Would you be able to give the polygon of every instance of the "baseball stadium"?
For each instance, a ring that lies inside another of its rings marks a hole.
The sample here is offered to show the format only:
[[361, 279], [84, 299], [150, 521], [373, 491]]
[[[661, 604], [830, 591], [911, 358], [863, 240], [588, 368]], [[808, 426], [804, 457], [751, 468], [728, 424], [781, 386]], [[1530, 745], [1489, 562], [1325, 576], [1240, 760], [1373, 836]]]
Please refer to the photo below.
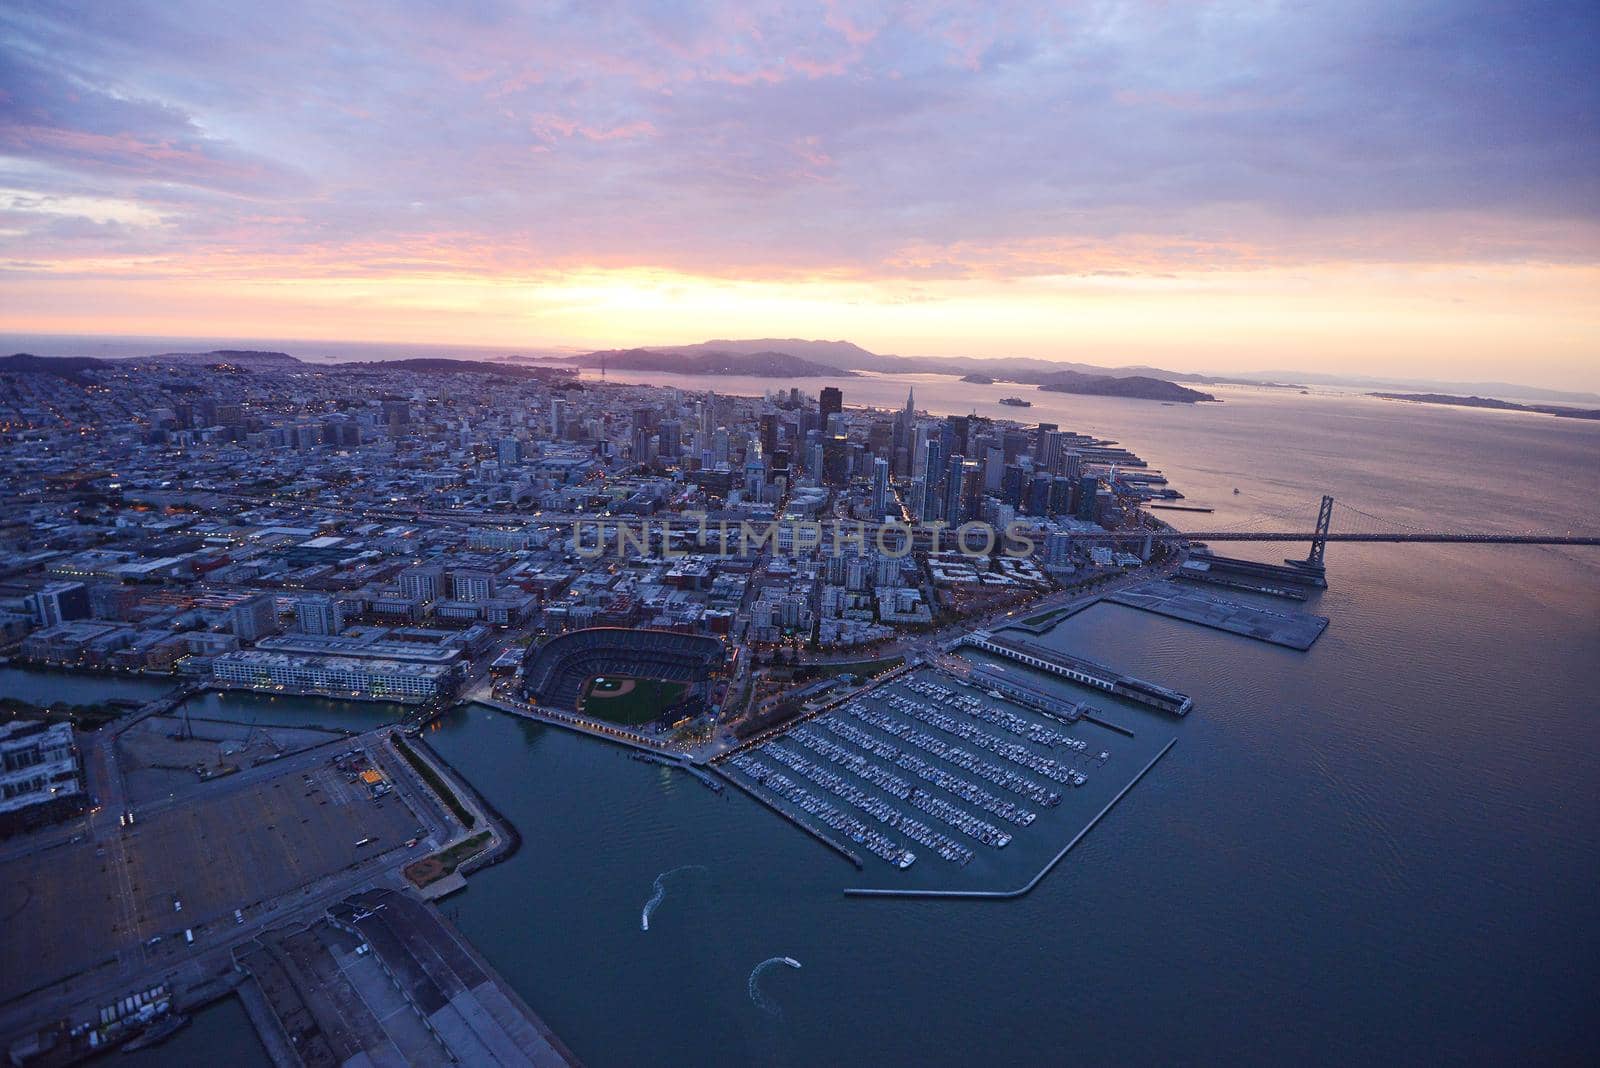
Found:
[[578, 713], [622, 727], [664, 726], [706, 710], [714, 677], [722, 666], [727, 652], [718, 638], [660, 630], [599, 627], [559, 634], [527, 654], [523, 672], [525, 696], [543, 707]]

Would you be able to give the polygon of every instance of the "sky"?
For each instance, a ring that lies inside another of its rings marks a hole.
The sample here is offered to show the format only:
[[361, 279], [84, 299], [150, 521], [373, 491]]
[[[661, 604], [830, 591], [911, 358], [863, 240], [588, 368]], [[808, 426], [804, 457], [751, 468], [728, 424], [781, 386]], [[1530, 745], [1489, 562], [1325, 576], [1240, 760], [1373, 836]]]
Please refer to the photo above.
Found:
[[306, 338], [474, 345], [593, 348], [764, 336], [846, 338], [875, 351], [923, 355], [1022, 356], [1212, 371], [1295, 369], [1600, 388], [1600, 4], [1586, 3], [1344, 2], [947, 4], [603, 2], [91, 2], [7, 0], [0, 8], [0, 332]]

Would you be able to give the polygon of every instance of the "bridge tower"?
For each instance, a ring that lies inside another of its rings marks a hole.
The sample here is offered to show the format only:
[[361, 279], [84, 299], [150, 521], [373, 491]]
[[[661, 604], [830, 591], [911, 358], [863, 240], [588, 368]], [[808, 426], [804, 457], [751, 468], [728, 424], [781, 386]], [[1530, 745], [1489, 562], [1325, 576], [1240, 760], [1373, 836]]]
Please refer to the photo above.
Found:
[[1317, 539], [1313, 541], [1306, 561], [1307, 565], [1320, 570], [1324, 568], [1324, 559], [1327, 542], [1326, 537], [1330, 530], [1334, 501], [1333, 496], [1324, 494], [1321, 500], [1316, 528]]

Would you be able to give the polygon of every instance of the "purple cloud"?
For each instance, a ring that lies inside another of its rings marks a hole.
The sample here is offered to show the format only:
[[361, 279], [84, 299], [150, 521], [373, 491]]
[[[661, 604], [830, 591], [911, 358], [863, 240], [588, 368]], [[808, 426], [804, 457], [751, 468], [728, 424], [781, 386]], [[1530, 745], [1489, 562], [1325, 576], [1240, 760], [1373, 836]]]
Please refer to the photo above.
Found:
[[[45, 198], [8, 214], [3, 253], [14, 261], [97, 255], [294, 260], [381, 270], [426, 263], [463, 271], [636, 264], [728, 275], [828, 272], [915, 276], [1103, 269], [1095, 250], [1131, 249], [1146, 269], [1335, 257], [1593, 260], [1600, 175], [1600, 89], [1589, 68], [1600, 40], [1593, 4], [1359, 3], [1273, 7], [1254, 4], [916, 5], [825, 4], [224, 4], [174, 1], [159, 4], [9, 3], [0, 13], [0, 186]], [[73, 197], [128, 203], [161, 221], [72, 222]]]

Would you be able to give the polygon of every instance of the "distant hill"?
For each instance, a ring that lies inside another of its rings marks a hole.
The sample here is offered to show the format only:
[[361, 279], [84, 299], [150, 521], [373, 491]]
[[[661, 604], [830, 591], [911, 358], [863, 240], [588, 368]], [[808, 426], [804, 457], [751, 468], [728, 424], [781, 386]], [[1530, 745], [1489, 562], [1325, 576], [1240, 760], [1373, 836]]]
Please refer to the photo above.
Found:
[[226, 349], [203, 352], [171, 352], [133, 359], [128, 362], [207, 366], [222, 363], [250, 369], [293, 369], [305, 366], [302, 361], [284, 352]]
[[1068, 370], [1104, 374], [1148, 374], [1158, 377], [1202, 380], [1205, 376], [1181, 374], [1143, 366], [1113, 368], [1024, 357], [979, 358], [973, 357], [921, 357], [874, 353], [848, 341], [762, 338], [742, 340], [718, 339], [692, 345], [674, 346], [649, 346], [652, 351], [694, 355], [711, 352], [736, 353], [781, 352], [840, 368], [887, 373], [936, 373], [960, 375], [974, 373], [1008, 381], [1038, 382], [1038, 376]]
[[1216, 401], [1215, 396], [1160, 379], [1146, 376], [1128, 376], [1090, 375], [1068, 371], [1050, 377], [1037, 387], [1042, 391], [1154, 400], [1178, 403], [1190, 403]]
[[1553, 405], [1533, 405], [1477, 396], [1463, 396], [1431, 393], [1415, 394], [1375, 392], [1368, 395], [1375, 397], [1413, 403], [1542, 413], [1559, 417], [1585, 419], [1600, 419], [1600, 410], [1589, 410]]
[[830, 377], [857, 377], [854, 371], [836, 365], [819, 363], [786, 351], [763, 350], [750, 352], [729, 351], [701, 346], [690, 346], [676, 349], [658, 349], [642, 348], [596, 352], [569, 358], [569, 362], [584, 367], [599, 367], [603, 363], [609, 369], [708, 375], [734, 375], [779, 378]]
[[18, 353], [0, 358], [0, 372], [28, 374], [48, 374], [76, 381], [81, 380], [81, 371], [113, 367], [112, 361], [89, 357], [43, 357], [27, 353]]

